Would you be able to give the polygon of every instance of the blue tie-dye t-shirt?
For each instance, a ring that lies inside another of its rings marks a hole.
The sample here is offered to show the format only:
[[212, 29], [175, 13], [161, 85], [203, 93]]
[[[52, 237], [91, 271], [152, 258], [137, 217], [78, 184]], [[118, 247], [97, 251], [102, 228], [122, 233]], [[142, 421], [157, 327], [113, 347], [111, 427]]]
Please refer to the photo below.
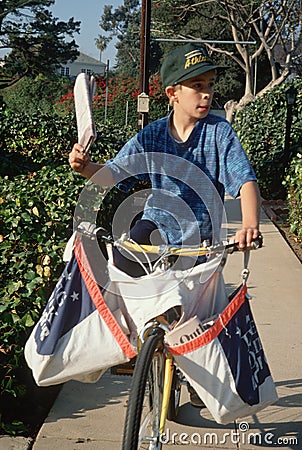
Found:
[[230, 124], [225, 119], [209, 113], [206, 118], [202, 119], [197, 122], [188, 139], [184, 142], [180, 142], [174, 139], [169, 130], [169, 117], [165, 117], [150, 124], [143, 129], [127, 143], [114, 158], [106, 163], [113, 173], [119, 189], [127, 192], [139, 181], [150, 181], [152, 188], [152, 192], [149, 196], [144, 208], [143, 219], [152, 220], [165, 236], [168, 242], [175, 245], [179, 244], [197, 245], [205, 239], [220, 241], [220, 228], [224, 215], [223, 205], [225, 193], [235, 198], [239, 195], [241, 186], [247, 182], [256, 180], [255, 174], [236, 134]]

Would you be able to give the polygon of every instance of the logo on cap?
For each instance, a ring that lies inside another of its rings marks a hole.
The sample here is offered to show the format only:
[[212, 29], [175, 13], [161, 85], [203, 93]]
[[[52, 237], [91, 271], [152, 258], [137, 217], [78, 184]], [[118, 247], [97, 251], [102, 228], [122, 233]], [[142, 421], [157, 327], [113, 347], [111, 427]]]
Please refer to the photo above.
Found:
[[208, 58], [207, 55], [203, 54], [202, 51], [197, 49], [186, 54], [185, 55], [186, 59], [185, 63], [184, 68], [187, 69], [190, 67], [203, 62], [207, 62], [211, 63]]

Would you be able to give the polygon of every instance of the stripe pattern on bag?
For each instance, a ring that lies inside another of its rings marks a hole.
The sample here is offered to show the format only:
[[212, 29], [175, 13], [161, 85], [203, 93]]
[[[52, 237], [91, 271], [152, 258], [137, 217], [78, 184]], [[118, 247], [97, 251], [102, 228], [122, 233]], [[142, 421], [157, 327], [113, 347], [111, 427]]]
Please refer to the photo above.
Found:
[[[127, 338], [121, 329], [114, 316], [106, 304], [102, 294], [98, 285], [94, 279], [90, 276], [85, 267], [88, 267], [89, 262], [83, 248], [80, 243], [77, 243], [75, 250], [75, 254], [80, 271], [82, 277], [86, 287], [91, 299], [99, 313], [111, 332], [119, 346], [126, 356], [130, 359], [136, 356], [136, 354], [133, 349]], [[91, 274], [91, 268], [90, 271]]]
[[255, 413], [277, 400], [276, 391], [249, 304], [246, 285], [242, 284], [232, 295], [229, 304], [217, 318], [212, 326], [194, 339], [194, 333], [188, 332], [185, 336], [188, 341], [185, 344], [167, 347], [175, 358], [177, 363], [184, 373], [187, 379], [202, 399], [218, 423], [228, 423], [233, 420]]
[[38, 385], [43, 386], [58, 384], [71, 380], [76, 380], [86, 382], [95, 382], [109, 367], [129, 361], [136, 353], [115, 317], [105, 301], [102, 293], [94, 278], [81, 242], [77, 239], [72, 257], [66, 266], [51, 296], [39, 321], [32, 332], [25, 346], [25, 356], [27, 363], [32, 370], [35, 381]]

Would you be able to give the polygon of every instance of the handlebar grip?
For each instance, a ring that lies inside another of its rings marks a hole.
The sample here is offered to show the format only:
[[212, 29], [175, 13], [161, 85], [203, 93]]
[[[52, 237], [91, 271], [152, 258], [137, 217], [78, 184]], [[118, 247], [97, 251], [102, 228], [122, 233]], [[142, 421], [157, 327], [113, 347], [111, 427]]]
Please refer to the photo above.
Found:
[[[251, 242], [251, 247], [250, 245], [249, 250], [255, 250], [263, 247], [263, 238], [262, 234], [258, 234], [260, 235]], [[237, 242], [233, 242], [235, 243], [231, 243], [226, 246], [227, 252], [231, 254], [232, 253], [235, 251], [239, 251], [239, 243]]]

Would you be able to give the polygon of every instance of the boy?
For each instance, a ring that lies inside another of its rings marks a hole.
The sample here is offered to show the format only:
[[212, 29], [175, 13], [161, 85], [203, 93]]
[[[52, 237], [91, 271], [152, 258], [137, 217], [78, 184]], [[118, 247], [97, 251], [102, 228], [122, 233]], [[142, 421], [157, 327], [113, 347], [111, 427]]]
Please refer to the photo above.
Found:
[[[153, 191], [145, 206], [143, 217], [130, 232], [131, 237], [139, 243], [150, 243], [150, 235], [155, 230], [159, 230], [161, 239], [175, 245], [184, 244], [197, 245], [204, 240], [214, 242], [213, 221], [217, 222], [217, 209], [222, 209], [218, 201], [209, 198], [208, 191], [216, 191], [223, 202], [225, 191], [233, 197], [241, 196], [242, 227], [236, 234], [235, 239], [239, 244], [239, 249], [243, 250], [251, 245], [251, 241], [259, 236], [259, 221], [260, 197], [255, 175], [238, 139], [229, 123], [210, 113], [217, 70], [222, 68], [212, 62], [204, 48], [190, 43], [184, 45], [169, 53], [162, 65], [161, 76], [165, 92], [173, 108], [171, 114], [150, 124], [142, 130], [126, 144], [115, 158], [104, 165], [92, 163], [79, 144], [75, 144], [69, 156], [69, 162], [72, 168], [88, 179], [92, 177], [95, 183], [105, 186], [118, 185], [123, 190], [129, 190], [140, 179], [151, 181]], [[140, 274], [135, 266], [116, 253], [115, 264], [132, 275]], [[211, 183], [204, 183], [204, 176], [197, 179], [194, 169], [190, 180], [190, 173], [192, 164], [200, 169], [200, 174], [207, 176]], [[205, 194], [200, 195], [200, 183], [205, 184]], [[146, 162], [133, 158], [137, 156], [146, 155]], [[174, 159], [177, 167], [174, 179], [172, 166]], [[184, 161], [183, 170], [179, 164], [179, 157]], [[188, 218], [188, 212], [186, 206], [194, 213]], [[157, 163], [152, 165], [154, 158]], [[166, 207], [171, 203], [171, 208]]]
[[[165, 92], [173, 109], [169, 116], [158, 120], [150, 124], [142, 130], [125, 145], [114, 159], [103, 165], [92, 163], [79, 144], [75, 144], [68, 158], [72, 169], [102, 186], [116, 186], [127, 191], [139, 180], [147, 180], [151, 182], [152, 192], [145, 205], [142, 219], [138, 221], [130, 231], [130, 237], [137, 242], [143, 244], [157, 244], [162, 241], [177, 245], [183, 244], [198, 245], [204, 240], [214, 243], [218, 239], [225, 191], [233, 197], [241, 196], [242, 226], [234, 238], [241, 250], [250, 247], [251, 241], [259, 236], [259, 222], [260, 196], [254, 172], [231, 125], [225, 120], [210, 113], [217, 70], [222, 68], [212, 62], [204, 48], [191, 44], [186, 44], [169, 53], [162, 65], [161, 76]], [[143, 274], [139, 265], [123, 256], [115, 249], [114, 256], [115, 265], [132, 276], [139, 276]], [[202, 407], [203, 403], [189, 385], [190, 399], [193, 406]], [[157, 232], [156, 241], [150, 236]]]

